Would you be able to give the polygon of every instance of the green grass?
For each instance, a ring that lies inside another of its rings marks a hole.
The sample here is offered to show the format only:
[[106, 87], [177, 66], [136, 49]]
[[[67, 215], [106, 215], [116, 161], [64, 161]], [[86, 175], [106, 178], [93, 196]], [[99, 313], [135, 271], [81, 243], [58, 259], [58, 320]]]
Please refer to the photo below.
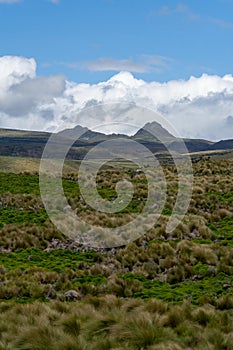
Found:
[[[182, 303], [185, 299], [191, 301], [193, 305], [200, 305], [201, 301], [204, 297], [209, 299], [209, 301], [213, 301], [223, 295], [227, 295], [230, 291], [225, 290], [223, 286], [231, 281], [233, 288], [233, 278], [223, 273], [220, 273], [214, 277], [210, 277], [204, 278], [199, 281], [190, 281], [172, 284], [171, 284], [157, 280], [150, 280], [142, 276], [129, 273], [122, 276], [123, 279], [136, 280], [140, 281], [143, 287], [143, 290], [134, 294], [133, 296], [145, 299], [152, 298], [156, 298], [167, 302], [171, 302], [177, 304]], [[207, 267], [202, 265], [202, 269]], [[200, 271], [200, 265], [199, 268]]]
[[95, 295], [98, 291], [98, 286], [100, 286], [106, 281], [106, 277], [98, 271], [94, 274], [90, 273], [89, 269], [104, 258], [94, 251], [82, 252], [74, 252], [67, 250], [55, 250], [47, 252], [32, 248], [30, 249], [22, 249], [12, 253], [0, 253], [0, 280], [5, 282], [0, 285], [0, 299], [20, 303], [30, 303], [36, 300], [44, 301], [48, 300], [48, 292], [52, 288], [53, 291], [49, 298], [63, 298], [63, 293], [70, 289], [79, 290], [83, 295], [88, 294]]
[[11, 253], [0, 253], [0, 265], [2, 265], [7, 269], [17, 269], [24, 270], [33, 267], [38, 267], [43, 268], [50, 271], [54, 271], [59, 273], [63, 271], [68, 268], [73, 269], [77, 269], [77, 264], [80, 262], [84, 262], [88, 264], [92, 264], [98, 260], [98, 255], [95, 251], [90, 251], [85, 253], [79, 252], [75, 252], [67, 250], [53, 250], [49, 252], [42, 251], [38, 249], [33, 248], [29, 249], [24, 249]]
[[233, 247], [233, 216], [228, 217], [228, 216], [220, 220], [216, 223], [213, 222], [213, 223], [208, 224], [209, 228], [218, 235], [218, 239], [220, 244], [223, 245], [230, 246], [228, 247]]
[[232, 191], [225, 193], [217, 192], [211, 191], [213, 192], [209, 192], [204, 195], [208, 198], [213, 198], [213, 196], [217, 196], [216, 197], [219, 203], [220, 202], [226, 202], [224, 203], [232, 202], [233, 200], [233, 191]]
[[1, 194], [10, 192], [12, 194], [31, 194], [39, 196], [40, 195], [39, 186], [38, 176], [34, 175], [26, 174], [4, 173], [0, 173], [0, 192]]
[[73, 282], [74, 286], [76, 286], [80, 288], [83, 287], [84, 284], [91, 284], [95, 286], [99, 286], [103, 285], [106, 281], [106, 277], [102, 274], [97, 274], [99, 275], [89, 275], [81, 277], [77, 277]]
[[198, 238], [196, 238], [191, 241], [198, 244], [211, 244], [214, 242], [212, 240], [208, 239]]
[[[0, 194], [8, 193], [15, 194], [29, 194], [33, 195], [40, 196], [39, 179], [39, 175], [26, 174], [22, 173], [18, 174], [12, 173], [0, 173]], [[65, 194], [70, 194], [74, 195], [78, 194], [78, 186], [77, 182], [63, 179], [63, 185]], [[49, 187], [51, 182], [54, 180], [48, 178], [47, 186]]]
[[32, 210], [23, 209], [22, 207], [22, 210], [17, 208], [8, 207], [6, 208], [0, 208], [0, 227], [2, 227], [6, 224], [12, 224], [10, 223], [19, 224], [26, 223], [28, 222], [33, 223], [39, 226], [44, 224], [48, 217], [46, 212], [45, 209]]

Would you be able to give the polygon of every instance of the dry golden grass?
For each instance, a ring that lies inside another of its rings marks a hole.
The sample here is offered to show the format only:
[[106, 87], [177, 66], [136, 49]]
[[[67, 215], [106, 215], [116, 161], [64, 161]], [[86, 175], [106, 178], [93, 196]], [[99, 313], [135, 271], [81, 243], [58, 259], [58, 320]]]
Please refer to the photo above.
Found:
[[37, 303], [26, 305], [16, 305], [5, 303], [0, 303], [0, 311], [2, 316], [0, 320], [0, 349], [9, 349], [38, 350], [49, 349], [53, 350], [76, 349], [100, 350], [105, 349], [124, 349], [139, 350], [146, 349], [150, 350], [157, 349], [212, 349], [219, 350], [223, 349], [232, 350], [233, 346], [232, 340], [233, 328], [232, 311], [227, 317], [226, 313], [207, 306], [194, 309], [187, 303], [180, 306], [174, 306], [154, 300], [146, 301], [124, 301], [113, 296], [109, 295], [101, 298], [89, 299], [82, 303], [70, 304], [58, 302], [52, 302], [45, 304]]

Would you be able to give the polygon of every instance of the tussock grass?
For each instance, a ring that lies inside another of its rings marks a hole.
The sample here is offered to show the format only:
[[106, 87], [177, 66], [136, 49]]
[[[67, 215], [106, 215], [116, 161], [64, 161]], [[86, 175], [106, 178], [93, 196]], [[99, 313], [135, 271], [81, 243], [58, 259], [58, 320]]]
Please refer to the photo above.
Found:
[[[99, 298], [97, 307], [88, 301], [74, 304], [73, 303], [65, 304], [61, 302], [35, 303], [27, 305], [11, 305], [6, 308], [5, 303], [0, 303], [0, 308], [3, 316], [0, 320], [1, 333], [0, 338], [2, 348], [9, 349], [52, 349], [130, 349], [134, 350], [149, 349], [232, 349], [232, 340], [233, 324], [224, 312], [208, 306], [194, 309], [187, 303], [179, 307], [165, 304], [157, 301], [139, 302], [129, 307], [129, 301], [121, 301], [112, 296], [107, 296]], [[100, 307], [106, 299], [107, 307]]]
[[[165, 349], [214, 349], [233, 350], [233, 300], [232, 296], [233, 284], [233, 192], [232, 159], [216, 161], [201, 161], [194, 164], [194, 189], [189, 209], [182, 223], [171, 233], [166, 233], [165, 227], [173, 208], [177, 192], [177, 178], [176, 169], [172, 166], [165, 166], [164, 171], [167, 181], [167, 200], [162, 214], [157, 222], [146, 235], [125, 247], [98, 252], [68, 243], [65, 237], [55, 229], [46, 216], [40, 197], [38, 181], [38, 173], [32, 171], [24, 173], [0, 173], [0, 349], [48, 349], [87, 350], [120, 349], [124, 350]], [[123, 178], [133, 182], [135, 191], [132, 202], [122, 211], [111, 216], [95, 211], [87, 205], [81, 196], [77, 182], [77, 172], [71, 167], [64, 172], [63, 183], [68, 202], [81, 218], [99, 226], [113, 227], [127, 223], [142, 210], [147, 196], [147, 183], [143, 174], [135, 174], [135, 168], [104, 168], [99, 171], [97, 178], [98, 191], [101, 196], [110, 201], [116, 199], [116, 183]], [[79, 293], [81, 301], [76, 303], [68, 303], [63, 295], [70, 288]], [[54, 245], [54, 238], [58, 241], [58, 246]], [[65, 245], [68, 249], [56, 249]]]

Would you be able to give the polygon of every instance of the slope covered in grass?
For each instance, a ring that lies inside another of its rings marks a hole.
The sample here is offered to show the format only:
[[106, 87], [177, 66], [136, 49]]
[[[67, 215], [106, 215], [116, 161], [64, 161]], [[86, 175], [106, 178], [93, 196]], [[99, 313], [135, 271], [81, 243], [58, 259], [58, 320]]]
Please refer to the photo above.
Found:
[[[215, 161], [203, 160], [194, 164], [194, 183], [193, 194], [189, 209], [182, 223], [170, 234], [166, 233], [165, 226], [173, 207], [177, 190], [177, 181], [176, 172], [173, 166], [164, 166], [167, 183], [167, 198], [163, 213], [159, 220], [147, 234], [129, 245], [115, 249], [96, 250], [82, 246], [68, 239], [53, 226], [47, 215], [40, 198], [39, 179], [37, 173], [0, 173], [0, 313], [0, 349], [43, 349], [46, 343], [46, 349], [203, 349], [232, 349], [233, 273], [233, 191], [232, 159]], [[142, 173], [135, 174], [135, 168], [125, 166], [115, 168], [112, 163], [110, 167], [102, 169], [97, 178], [99, 194], [110, 201], [116, 197], [115, 184], [124, 177], [134, 183], [135, 193], [129, 206], [114, 217], [116, 223], [129, 221], [142, 210], [147, 194], [147, 181]], [[73, 209], [77, 209], [77, 214], [95, 224], [109, 226], [112, 218], [100, 212], [96, 212], [82, 201], [77, 181], [77, 172], [64, 172], [63, 185], [68, 202]], [[78, 301], [71, 305], [65, 295], [68, 290], [75, 290], [78, 294]]]

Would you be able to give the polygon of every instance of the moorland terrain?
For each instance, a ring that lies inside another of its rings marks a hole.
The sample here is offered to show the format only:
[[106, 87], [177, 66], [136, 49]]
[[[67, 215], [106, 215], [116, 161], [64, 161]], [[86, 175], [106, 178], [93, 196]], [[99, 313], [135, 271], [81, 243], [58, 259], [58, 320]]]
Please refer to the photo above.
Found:
[[[126, 246], [106, 249], [87, 247], [69, 239], [56, 229], [50, 221], [40, 197], [39, 180], [39, 158], [48, 137], [46, 133], [37, 133], [1, 130], [0, 159], [0, 349], [49, 350], [102, 350], [106, 349], [125, 350], [171, 350], [188, 349], [233, 350], [233, 153], [231, 143], [216, 149], [216, 143], [202, 140], [187, 140], [187, 146], [197, 144], [192, 150], [194, 182], [192, 200], [184, 219], [172, 233], [168, 234], [165, 229], [167, 221], [172, 212], [177, 191], [177, 175], [175, 165], [164, 162], [163, 167], [167, 182], [167, 200], [160, 219], [144, 236]], [[115, 184], [124, 176], [134, 183], [135, 193], [130, 204], [116, 216], [117, 223], [121, 224], [140, 213], [147, 197], [147, 182], [145, 176], [126, 163], [121, 165], [111, 163], [101, 169], [97, 179], [99, 192], [104, 198], [111, 200], [116, 197]], [[79, 161], [71, 157], [65, 162], [63, 174], [63, 188], [69, 204], [80, 215], [96, 225], [109, 225], [109, 217], [104, 213], [96, 212], [82, 201], [77, 179]], [[134, 138], [149, 145], [148, 134], [139, 132]], [[180, 140], [168, 139], [176, 147]], [[88, 147], [87, 140], [82, 140], [86, 152]]]

